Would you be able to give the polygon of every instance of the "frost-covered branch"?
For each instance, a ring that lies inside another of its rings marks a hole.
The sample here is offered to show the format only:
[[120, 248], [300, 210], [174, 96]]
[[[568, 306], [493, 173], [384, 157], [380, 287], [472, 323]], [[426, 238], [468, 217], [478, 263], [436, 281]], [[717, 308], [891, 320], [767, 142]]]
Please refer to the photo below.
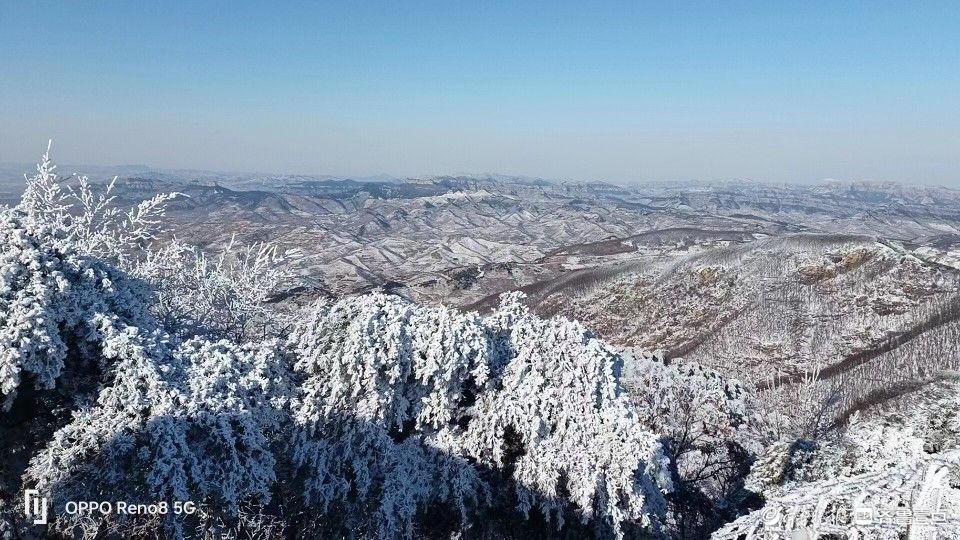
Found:
[[98, 194], [86, 177], [78, 177], [76, 188], [66, 183], [58, 174], [50, 158], [49, 144], [35, 175], [28, 179], [25, 192], [17, 209], [25, 214], [29, 219], [58, 229], [58, 238], [52, 239], [59, 246], [67, 246], [81, 254], [113, 260], [122, 264], [128, 259], [155, 239], [160, 229], [160, 219], [163, 215], [166, 203], [176, 197], [176, 193], [158, 194], [123, 213], [115, 204], [114, 189], [116, 178], [108, 184], [104, 191]]

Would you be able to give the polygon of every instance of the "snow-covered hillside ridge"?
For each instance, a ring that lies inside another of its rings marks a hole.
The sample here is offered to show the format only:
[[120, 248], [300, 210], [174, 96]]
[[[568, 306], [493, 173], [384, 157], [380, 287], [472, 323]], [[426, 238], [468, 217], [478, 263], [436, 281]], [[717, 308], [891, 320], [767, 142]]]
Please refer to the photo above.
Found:
[[762, 494], [765, 500], [765, 506], [724, 526], [712, 536], [717, 540], [748, 538], [779, 538], [787, 531], [797, 530], [812, 531], [815, 537], [910, 539], [946, 539], [960, 537], [960, 383], [953, 381], [927, 387], [912, 404], [909, 412], [864, 419], [854, 418], [846, 433], [833, 440], [813, 440], [783, 441], [771, 446], [754, 465], [746, 483], [748, 488]]

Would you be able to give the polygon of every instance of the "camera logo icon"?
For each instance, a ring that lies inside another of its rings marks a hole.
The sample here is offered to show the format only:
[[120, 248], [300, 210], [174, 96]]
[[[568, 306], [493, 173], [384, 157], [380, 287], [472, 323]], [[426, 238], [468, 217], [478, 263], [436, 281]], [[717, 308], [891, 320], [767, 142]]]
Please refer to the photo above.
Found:
[[24, 509], [25, 515], [29, 518], [33, 518], [33, 523], [37, 525], [42, 525], [47, 524], [48, 513], [48, 500], [44, 497], [40, 497], [39, 491], [35, 489], [27, 489], [24, 493]]

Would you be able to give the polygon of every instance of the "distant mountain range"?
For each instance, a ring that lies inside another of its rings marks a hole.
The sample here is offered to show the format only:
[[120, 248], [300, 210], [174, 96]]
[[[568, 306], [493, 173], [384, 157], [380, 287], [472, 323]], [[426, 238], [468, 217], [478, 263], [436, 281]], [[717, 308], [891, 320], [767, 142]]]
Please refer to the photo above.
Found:
[[349, 295], [380, 288], [420, 301], [483, 311], [497, 305], [500, 293], [522, 289], [537, 312], [578, 319], [610, 342], [626, 348], [663, 349], [667, 358], [682, 356], [760, 385], [764, 392], [802, 382], [814, 372], [823, 373], [816, 392], [833, 407], [830, 418], [840, 419], [860, 409], [901, 395], [960, 367], [956, 344], [960, 339], [960, 192], [951, 189], [862, 182], [798, 186], [736, 181], [717, 183], [665, 183], [632, 187], [497, 177], [447, 176], [400, 181], [366, 181], [307, 177], [189, 180], [145, 176], [120, 179], [116, 193], [127, 203], [167, 190], [181, 193], [167, 213], [172, 235], [212, 249], [229, 241], [277, 243], [296, 276], [284, 298]]

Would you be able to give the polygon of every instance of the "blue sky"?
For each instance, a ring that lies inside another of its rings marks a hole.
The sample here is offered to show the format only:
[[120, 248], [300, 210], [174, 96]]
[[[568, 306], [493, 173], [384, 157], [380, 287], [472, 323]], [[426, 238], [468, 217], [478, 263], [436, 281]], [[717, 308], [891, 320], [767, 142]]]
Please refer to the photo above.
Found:
[[59, 162], [99, 164], [144, 164], [160, 167], [353, 175], [488, 172], [623, 182], [647, 180], [741, 178], [775, 181], [815, 181], [825, 178], [890, 180], [960, 185], [960, 2], [403, 2], [284, 3], [222, 2], [0, 2], [0, 161], [32, 161], [52, 136]]

